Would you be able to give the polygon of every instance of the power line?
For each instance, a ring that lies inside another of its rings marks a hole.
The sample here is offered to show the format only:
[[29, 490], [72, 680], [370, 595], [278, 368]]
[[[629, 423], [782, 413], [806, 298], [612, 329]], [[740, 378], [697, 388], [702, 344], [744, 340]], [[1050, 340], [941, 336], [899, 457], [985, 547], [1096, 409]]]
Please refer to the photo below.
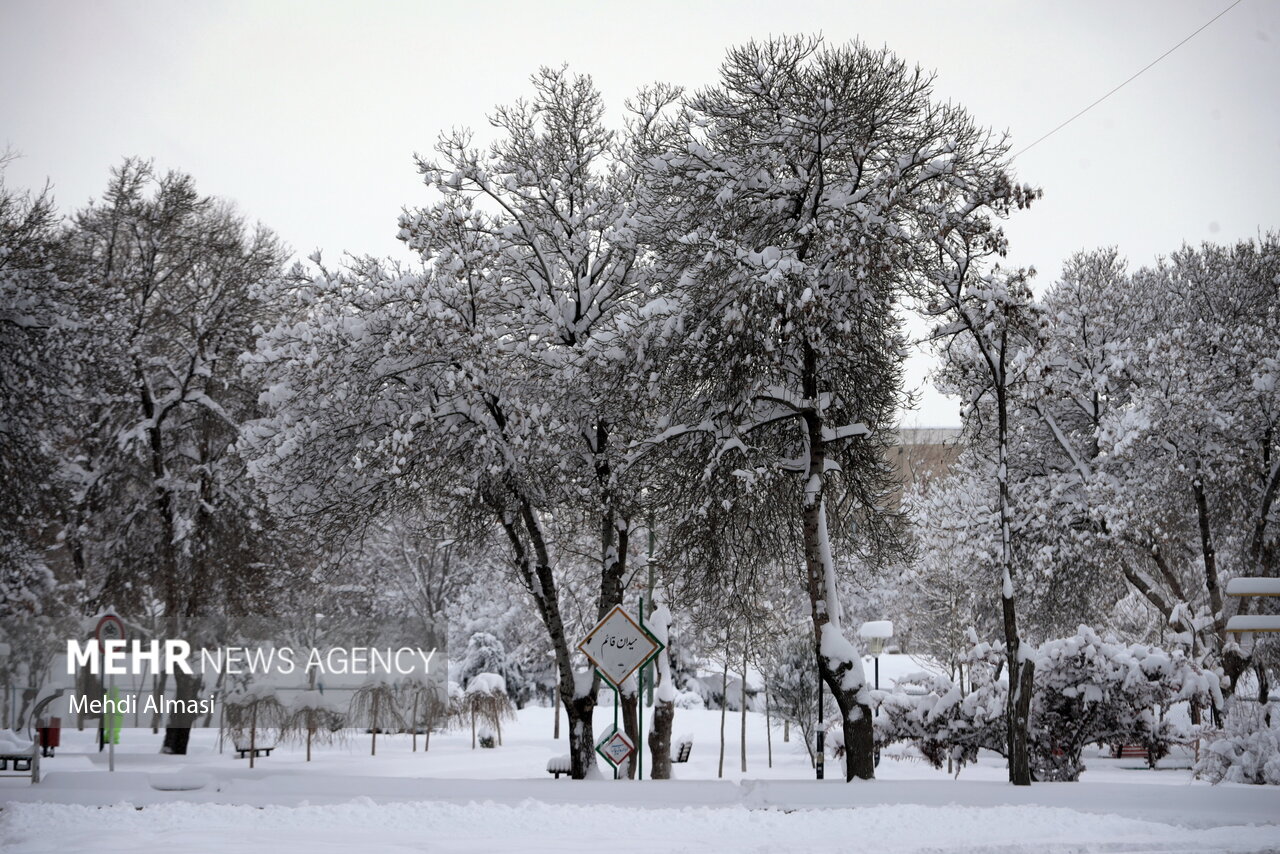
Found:
[[1010, 160], [1015, 159], [1038, 144], [1054, 134], [1111, 96], [1182, 46], [1243, 1], [1235, 0], [1232, 3], [1208, 21], [1158, 57], [1105, 94], [1012, 156]]

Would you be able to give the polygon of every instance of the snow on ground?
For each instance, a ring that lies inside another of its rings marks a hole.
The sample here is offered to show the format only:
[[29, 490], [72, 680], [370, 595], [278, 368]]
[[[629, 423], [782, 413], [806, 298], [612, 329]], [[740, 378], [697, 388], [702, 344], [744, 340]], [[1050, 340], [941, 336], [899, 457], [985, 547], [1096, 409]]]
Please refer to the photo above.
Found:
[[185, 852], [275, 854], [286, 851], [325, 852], [557, 852], [591, 850], [622, 852], [810, 852], [819, 851], [940, 852], [1219, 851], [1261, 851], [1278, 844], [1273, 829], [1228, 827], [1194, 830], [1113, 815], [1095, 817], [1063, 808], [876, 806], [837, 811], [797, 812], [702, 808], [637, 810], [612, 806], [420, 802], [390, 805], [359, 799], [345, 804], [288, 808], [173, 804], [144, 808], [95, 809], [81, 806], [16, 805], [6, 809], [3, 830], [11, 852]]
[[[429, 752], [412, 752], [408, 735], [382, 735], [372, 757], [367, 733], [351, 733], [340, 745], [316, 747], [310, 764], [299, 746], [283, 745], [249, 771], [247, 761], [218, 751], [216, 731], [194, 730], [189, 756], [158, 755], [159, 736], [147, 730], [125, 730], [111, 775], [89, 732], [64, 731], [58, 757], [45, 761], [42, 783], [0, 778], [0, 849], [15, 853], [146, 850], [190, 854], [383, 851], [461, 852], [570, 850], [743, 852], [844, 851], [1030, 852], [1035, 851], [1280, 851], [1280, 789], [1223, 784], [1215, 787], [1190, 779], [1187, 756], [1174, 756], [1150, 772], [1137, 761], [1090, 755], [1082, 782], [1009, 787], [999, 756], [986, 757], [954, 778], [901, 750], [885, 756], [872, 783], [815, 782], [804, 746], [774, 730], [774, 767], [767, 767], [764, 715], [748, 714], [748, 772], [740, 771], [738, 714], [728, 714], [725, 778], [717, 781], [719, 712], [679, 709], [674, 731], [695, 737], [691, 762], [675, 766], [679, 781], [633, 782], [553, 780], [544, 770], [549, 757], [567, 752], [567, 726], [554, 741], [551, 709], [530, 707], [503, 728], [503, 747], [472, 750], [469, 730], [434, 734]], [[611, 722], [610, 708], [597, 710], [597, 727]], [[828, 777], [839, 776], [838, 764], [828, 764]]]

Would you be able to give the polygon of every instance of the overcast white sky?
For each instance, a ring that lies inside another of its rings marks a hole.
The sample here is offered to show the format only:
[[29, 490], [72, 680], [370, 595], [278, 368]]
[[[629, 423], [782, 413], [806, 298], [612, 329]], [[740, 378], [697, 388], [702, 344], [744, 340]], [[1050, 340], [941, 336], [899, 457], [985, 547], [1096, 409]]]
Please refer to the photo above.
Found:
[[[6, 171], [9, 185], [35, 187], [50, 179], [63, 209], [79, 206], [102, 190], [110, 166], [132, 153], [193, 174], [202, 191], [234, 199], [248, 215], [273, 227], [295, 249], [409, 257], [395, 238], [398, 211], [427, 200], [410, 158], [430, 148], [439, 130], [456, 125], [482, 126], [491, 106], [528, 94], [527, 77], [538, 65], [565, 63], [592, 76], [615, 107], [640, 84], [661, 79], [691, 87], [710, 83], [726, 47], [774, 33], [821, 32], [832, 42], [858, 38], [937, 71], [937, 93], [962, 103], [983, 123], [1010, 131], [1017, 151], [1115, 86], [1226, 8], [1232, 0], [1157, 2], [756, 2], [349, 2], [0, 2], [0, 142], [24, 155]], [[1078, 250], [1116, 243], [1136, 267], [1189, 241], [1235, 241], [1280, 226], [1280, 1], [1244, 0], [1217, 22], [1121, 91], [1016, 160], [1020, 178], [1043, 187], [1045, 199], [1010, 222], [1011, 263], [1036, 266], [1042, 287], [1054, 280], [1065, 257]], [[926, 391], [919, 411], [903, 417], [906, 424], [958, 424], [957, 404]], [[921, 383], [928, 359], [913, 359], [912, 383]]]

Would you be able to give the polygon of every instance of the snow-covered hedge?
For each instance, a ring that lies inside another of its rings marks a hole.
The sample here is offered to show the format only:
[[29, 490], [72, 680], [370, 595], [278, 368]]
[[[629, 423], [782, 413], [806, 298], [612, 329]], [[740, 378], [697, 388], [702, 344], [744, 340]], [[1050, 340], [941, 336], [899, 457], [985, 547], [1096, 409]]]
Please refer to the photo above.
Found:
[[[1075, 780], [1084, 769], [1081, 753], [1086, 744], [1139, 744], [1147, 748], [1152, 763], [1167, 754], [1172, 745], [1191, 742], [1196, 730], [1162, 714], [1171, 704], [1183, 701], [1222, 705], [1217, 676], [1203, 670], [1182, 653], [1139, 644], [1124, 644], [1111, 637], [1102, 638], [1090, 627], [1080, 626], [1074, 636], [1046, 642], [1037, 651], [1030, 728], [1033, 772], [1038, 780]], [[1001, 648], [976, 643], [964, 660], [972, 681], [965, 687], [944, 676], [922, 673], [899, 681], [895, 692], [878, 694], [877, 742], [884, 746], [899, 741], [912, 741], [929, 761], [939, 768], [949, 758], [962, 764], [974, 760], [980, 747], [1004, 754], [1007, 683], [990, 679], [1003, 655]]]
[[1226, 716], [1223, 729], [1209, 732], [1207, 742], [1195, 767], [1196, 776], [1218, 783], [1222, 781], [1257, 784], [1280, 785], [1280, 704], [1272, 703], [1265, 706], [1254, 703], [1236, 701]]

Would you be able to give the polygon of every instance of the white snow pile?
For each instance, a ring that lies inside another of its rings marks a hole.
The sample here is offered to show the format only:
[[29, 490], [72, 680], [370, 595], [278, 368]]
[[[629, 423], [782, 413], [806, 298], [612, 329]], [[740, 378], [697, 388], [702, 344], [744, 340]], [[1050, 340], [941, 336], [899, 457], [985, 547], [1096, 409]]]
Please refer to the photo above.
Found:
[[1237, 701], [1231, 704], [1223, 729], [1212, 731], [1195, 769], [1197, 776], [1215, 783], [1224, 781], [1239, 783], [1280, 785], [1280, 704], [1271, 703], [1264, 707], [1257, 704]]
[[888, 639], [893, 637], [894, 631], [892, 621], [884, 620], [866, 622], [861, 625], [858, 631], [858, 635], [862, 638], [867, 639], [877, 638], [878, 639]]
[[465, 693], [469, 696], [478, 694], [506, 696], [506, 683], [502, 676], [494, 673], [486, 672], [477, 674], [468, 682]]
[[0, 729], [0, 754], [11, 755], [33, 754], [36, 748], [35, 743], [10, 730]]

